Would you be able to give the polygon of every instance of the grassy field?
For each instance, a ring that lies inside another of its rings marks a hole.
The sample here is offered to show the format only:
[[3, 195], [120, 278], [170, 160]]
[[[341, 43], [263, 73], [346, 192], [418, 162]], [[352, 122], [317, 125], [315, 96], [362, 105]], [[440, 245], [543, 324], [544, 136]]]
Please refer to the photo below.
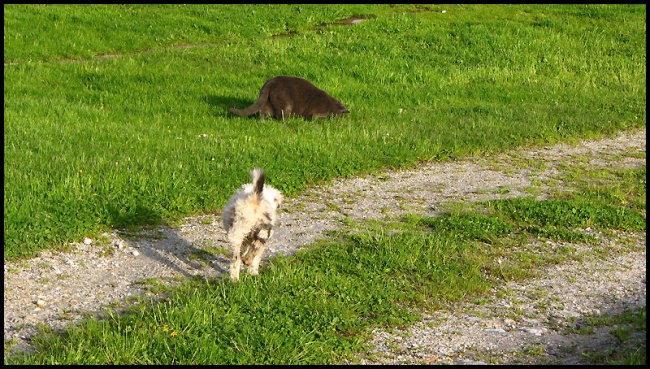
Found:
[[[5, 5], [4, 258], [12, 261], [113, 228], [172, 223], [187, 215], [219, 212], [232, 192], [247, 179], [251, 167], [264, 167], [272, 184], [290, 197], [315, 183], [391, 167], [408, 167], [427, 160], [445, 160], [527, 146], [598, 137], [646, 125], [646, 5], [174, 5]], [[359, 225], [360, 231], [346, 231], [295, 256], [274, 258], [257, 279], [243, 273], [241, 283], [188, 281], [158, 304], [141, 304], [124, 315], [112, 314], [102, 321], [91, 319], [61, 335], [47, 330], [33, 340], [38, 352], [4, 358], [6, 364], [230, 364], [247, 363], [310, 364], [338, 363], [364, 350], [371, 327], [409, 325], [419, 318], [412, 308], [436, 308], [451, 302], [483, 297], [496, 282], [532, 277], [538, 268], [577, 257], [568, 247], [555, 252], [530, 253], [519, 247], [534, 237], [583, 243], [592, 241], [576, 229], [645, 231], [645, 168], [597, 173], [604, 181], [578, 182], [579, 191], [538, 202], [528, 198], [459, 205], [439, 219], [414, 215], [388, 223]], [[265, 80], [277, 75], [296, 75], [310, 80], [344, 103], [352, 113], [342, 118], [312, 121], [290, 119], [283, 122], [233, 117], [226, 108], [252, 104]], [[641, 358], [629, 353], [594, 358], [594, 363], [645, 363], [645, 346]], [[645, 309], [620, 318], [645, 327]], [[353, 16], [369, 18], [359, 24], [321, 26]], [[494, 265], [489, 260], [511, 254], [508, 264]]]
[[[600, 136], [623, 129], [644, 126], [646, 98], [645, 5], [453, 5], [449, 6], [381, 5], [103, 5], [99, 6], [5, 5], [4, 221], [4, 260], [31, 256], [40, 250], [57, 247], [107, 229], [175, 221], [185, 215], [219, 212], [234, 189], [248, 179], [248, 171], [255, 166], [266, 168], [270, 182], [289, 197], [319, 181], [392, 167], [409, 166], [424, 160], [449, 160], [468, 154], [495, 152], [517, 146]], [[265, 80], [278, 74], [305, 77], [344, 103], [352, 113], [343, 118], [319, 121], [246, 119], [232, 116], [226, 108], [251, 104]], [[364, 16], [369, 20], [353, 25], [318, 26], [352, 16]]]

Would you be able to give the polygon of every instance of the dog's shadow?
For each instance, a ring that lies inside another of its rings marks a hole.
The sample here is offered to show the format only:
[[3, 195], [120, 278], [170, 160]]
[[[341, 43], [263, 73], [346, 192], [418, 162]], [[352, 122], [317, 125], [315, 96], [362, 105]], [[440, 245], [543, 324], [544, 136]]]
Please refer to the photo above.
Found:
[[209, 95], [203, 97], [203, 102], [209, 106], [210, 112], [213, 116], [219, 116], [226, 117], [231, 116], [236, 116], [227, 109], [232, 108], [237, 108], [242, 109], [249, 106], [255, 101], [227, 96]]
[[[109, 204], [108, 207], [111, 223], [117, 234], [124, 239], [138, 251], [141, 255], [186, 277], [191, 277], [197, 275], [196, 271], [202, 270], [213, 277], [223, 275], [227, 270], [228, 259], [222, 256], [214, 256], [195, 243], [185, 238], [178, 230], [171, 227], [164, 221], [160, 212], [138, 202], [128, 213], [115, 205]], [[224, 248], [228, 245], [224, 243], [225, 233], [220, 227], [216, 219], [203, 225], [207, 233], [214, 236], [208, 242]], [[137, 224], [144, 220], [152, 226], [134, 227], [133, 224]]]
[[[218, 217], [211, 215], [212, 221], [203, 220], [194, 225], [211, 235], [204, 240], [189, 239], [176, 228], [172, 228], [164, 222], [160, 212], [138, 202], [131, 210], [112, 204], [108, 205], [109, 220], [113, 229], [113, 245], [123, 250], [113, 252], [123, 252], [131, 258], [138, 258], [143, 260], [132, 262], [132, 268], [147, 268], [147, 272], [142, 274], [140, 279], [132, 280], [128, 295], [134, 296], [151, 294], [164, 299], [167, 293], [156, 288], [159, 278], [169, 281], [173, 281], [180, 277], [212, 284], [218, 283], [224, 276], [228, 277], [230, 259], [227, 255], [214, 254], [214, 249], [227, 248], [225, 232], [218, 221]], [[115, 308], [111, 305], [100, 305], [84, 309], [84, 313], [102, 320], [114, 311], [125, 312], [125, 307], [130, 306], [129, 298], [125, 298], [121, 307]], [[148, 226], [134, 226], [143, 220], [154, 225]], [[35, 328], [36, 324], [25, 324], [25, 327]], [[165, 270], [173, 272], [174, 276], [161, 272]], [[59, 314], [62, 320], [65, 312]], [[63, 328], [55, 328], [59, 333]], [[202, 244], [211, 245], [207, 247]]]

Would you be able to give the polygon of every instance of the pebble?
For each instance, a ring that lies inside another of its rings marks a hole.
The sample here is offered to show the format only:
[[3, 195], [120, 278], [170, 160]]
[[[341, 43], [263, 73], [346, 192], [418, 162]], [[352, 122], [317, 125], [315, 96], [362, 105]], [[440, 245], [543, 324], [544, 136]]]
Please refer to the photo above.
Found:
[[481, 361], [467, 360], [460, 360], [456, 361], [456, 364], [461, 365], [487, 365], [486, 363]]
[[523, 327], [525, 328], [521, 328], [521, 330], [532, 334], [536, 336], [541, 336], [542, 334], [545, 330], [542, 328], [535, 328]]
[[490, 329], [485, 329], [486, 332], [493, 333], [507, 333], [504, 329], [498, 328], [492, 328]]

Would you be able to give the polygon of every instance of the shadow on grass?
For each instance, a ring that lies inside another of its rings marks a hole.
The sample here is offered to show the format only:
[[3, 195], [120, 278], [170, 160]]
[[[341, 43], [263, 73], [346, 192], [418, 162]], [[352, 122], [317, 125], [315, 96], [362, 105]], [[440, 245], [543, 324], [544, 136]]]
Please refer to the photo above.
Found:
[[114, 228], [128, 227], [137, 224], [148, 224], [155, 225], [162, 224], [163, 222], [160, 212], [138, 203], [133, 206], [121, 206], [110, 203], [105, 206], [109, 217], [109, 225]]
[[203, 97], [203, 101], [210, 106], [210, 111], [213, 116], [230, 117], [237, 117], [236, 115], [231, 113], [228, 109], [231, 108], [244, 108], [249, 106], [257, 100], [252, 100], [236, 98], [228, 96], [207, 95]]

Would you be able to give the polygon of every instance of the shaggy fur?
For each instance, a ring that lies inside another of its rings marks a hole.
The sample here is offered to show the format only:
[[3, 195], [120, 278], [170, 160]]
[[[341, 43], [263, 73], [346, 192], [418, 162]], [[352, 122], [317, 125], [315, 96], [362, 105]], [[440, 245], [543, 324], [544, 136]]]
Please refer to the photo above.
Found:
[[266, 247], [266, 243], [270, 238], [277, 219], [277, 209], [283, 200], [283, 196], [277, 189], [265, 184], [265, 172], [261, 169], [253, 169], [251, 173], [251, 183], [245, 184], [231, 197], [223, 212], [223, 224], [227, 232], [227, 237], [232, 253], [230, 269], [231, 279], [238, 282], [242, 262], [249, 267], [250, 275], [257, 275], [262, 255]]

